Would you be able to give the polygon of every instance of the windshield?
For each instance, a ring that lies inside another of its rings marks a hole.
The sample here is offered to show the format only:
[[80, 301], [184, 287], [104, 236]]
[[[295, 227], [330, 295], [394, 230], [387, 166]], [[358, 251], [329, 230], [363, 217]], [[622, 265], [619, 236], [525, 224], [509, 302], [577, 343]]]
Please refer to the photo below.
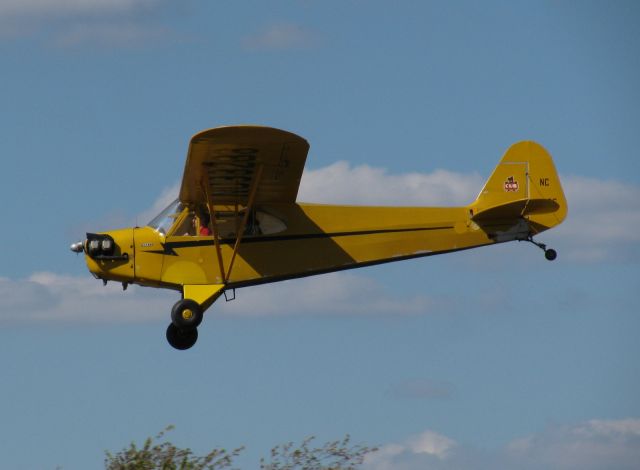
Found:
[[183, 210], [183, 205], [177, 198], [165, 209], [151, 221], [147, 225], [153, 228], [164, 235], [166, 235], [167, 232], [171, 227], [175, 221], [176, 218], [180, 215]]

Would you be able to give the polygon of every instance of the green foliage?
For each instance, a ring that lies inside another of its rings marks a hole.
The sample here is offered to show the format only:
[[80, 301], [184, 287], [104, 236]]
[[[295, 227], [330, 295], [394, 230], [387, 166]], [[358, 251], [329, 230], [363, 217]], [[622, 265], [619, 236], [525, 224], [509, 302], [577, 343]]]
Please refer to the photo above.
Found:
[[[167, 441], [156, 443], [163, 438], [166, 432], [172, 430], [174, 426], [169, 426], [153, 438], [148, 438], [139, 449], [134, 442], [116, 454], [106, 451], [105, 470], [218, 470], [231, 468], [234, 460], [245, 449], [241, 447], [229, 452], [224, 449], [214, 449], [205, 456], [196, 456], [189, 448], [181, 449]], [[307, 438], [297, 447], [292, 442], [272, 447], [268, 461], [264, 458], [260, 460], [260, 470], [356, 470], [361, 466], [367, 454], [375, 452], [378, 448], [352, 444], [350, 436], [346, 435], [342, 440], [330, 441], [318, 447], [313, 447], [314, 436]]]
[[355, 470], [361, 466], [367, 454], [377, 451], [377, 448], [360, 445], [352, 445], [350, 436], [346, 435], [342, 440], [330, 441], [319, 447], [312, 447], [313, 436], [305, 439], [298, 448], [291, 442], [272, 448], [269, 463], [263, 458], [260, 462], [260, 469], [265, 470]]
[[[182, 450], [169, 442], [155, 443], [153, 438], [147, 438], [142, 447], [138, 448], [133, 441], [129, 447], [115, 454], [106, 451], [105, 470], [214, 470], [230, 468], [233, 463], [233, 459], [241, 453], [244, 448], [239, 448], [229, 452], [224, 449], [214, 449], [205, 456], [197, 456], [188, 448]], [[169, 426], [155, 437], [156, 441], [162, 439], [167, 431], [173, 430], [173, 426]]]

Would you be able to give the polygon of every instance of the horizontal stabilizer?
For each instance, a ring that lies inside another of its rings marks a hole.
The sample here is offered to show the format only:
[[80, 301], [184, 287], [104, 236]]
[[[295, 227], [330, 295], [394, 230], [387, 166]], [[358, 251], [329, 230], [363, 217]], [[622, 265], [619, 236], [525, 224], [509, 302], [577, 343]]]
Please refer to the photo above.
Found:
[[507, 220], [511, 220], [530, 215], [536, 215], [553, 213], [557, 211], [560, 206], [556, 201], [549, 199], [522, 199], [510, 202], [494, 206], [478, 212], [472, 215], [471, 219], [480, 225], [488, 221]]

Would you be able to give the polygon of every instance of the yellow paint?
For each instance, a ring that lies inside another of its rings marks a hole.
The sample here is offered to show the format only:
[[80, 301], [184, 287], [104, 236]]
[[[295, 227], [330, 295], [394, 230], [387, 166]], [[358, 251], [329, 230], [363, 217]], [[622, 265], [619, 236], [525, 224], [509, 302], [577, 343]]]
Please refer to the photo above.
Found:
[[202, 285], [183, 285], [183, 294], [185, 299], [190, 299], [195, 301], [202, 306], [205, 311], [222, 293], [225, 287], [223, 284], [204, 284]]
[[[205, 310], [227, 289], [417, 257], [427, 256], [529, 237], [558, 225], [566, 217], [567, 205], [552, 159], [543, 147], [533, 142], [520, 142], [508, 149], [475, 201], [465, 207], [371, 207], [293, 203], [306, 153], [306, 141], [290, 133], [264, 128], [238, 126], [233, 128], [213, 129], [196, 135], [192, 141], [181, 192], [185, 205], [166, 235], [148, 227], [107, 232], [112, 236], [121, 252], [128, 251], [128, 263], [97, 261], [86, 255], [88, 269], [100, 278], [180, 290], [184, 298], [194, 300]], [[184, 227], [198, 205], [211, 208], [219, 231], [219, 256], [212, 236], [191, 236], [178, 233], [177, 227]], [[239, 183], [232, 184], [220, 176], [234, 170], [241, 174], [246, 167], [248, 181], [255, 177], [255, 167], [258, 163], [266, 165], [252, 205], [249, 191]], [[238, 236], [235, 232], [249, 219], [247, 207], [255, 221], [249, 224], [233, 256]], [[188, 186], [208, 174], [214, 174], [200, 189]], [[250, 148], [254, 159], [246, 162], [241, 158]], [[268, 231], [268, 226], [275, 227], [272, 233], [259, 233], [259, 229]], [[218, 158], [223, 158], [223, 166], [218, 169]], [[265, 162], [259, 161], [264, 148]], [[232, 144], [240, 135], [242, 142]]]

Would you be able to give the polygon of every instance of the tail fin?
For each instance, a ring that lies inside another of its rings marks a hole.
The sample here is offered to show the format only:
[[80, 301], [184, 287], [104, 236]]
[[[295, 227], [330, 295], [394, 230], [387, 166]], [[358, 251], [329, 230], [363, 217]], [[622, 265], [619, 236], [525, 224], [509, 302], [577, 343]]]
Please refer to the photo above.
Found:
[[510, 239], [521, 239], [541, 232], [561, 223], [567, 215], [567, 203], [551, 155], [540, 145], [532, 141], [524, 141], [512, 145], [505, 154], [475, 201], [468, 207], [473, 221], [499, 239], [500, 233], [507, 236], [498, 241]]

